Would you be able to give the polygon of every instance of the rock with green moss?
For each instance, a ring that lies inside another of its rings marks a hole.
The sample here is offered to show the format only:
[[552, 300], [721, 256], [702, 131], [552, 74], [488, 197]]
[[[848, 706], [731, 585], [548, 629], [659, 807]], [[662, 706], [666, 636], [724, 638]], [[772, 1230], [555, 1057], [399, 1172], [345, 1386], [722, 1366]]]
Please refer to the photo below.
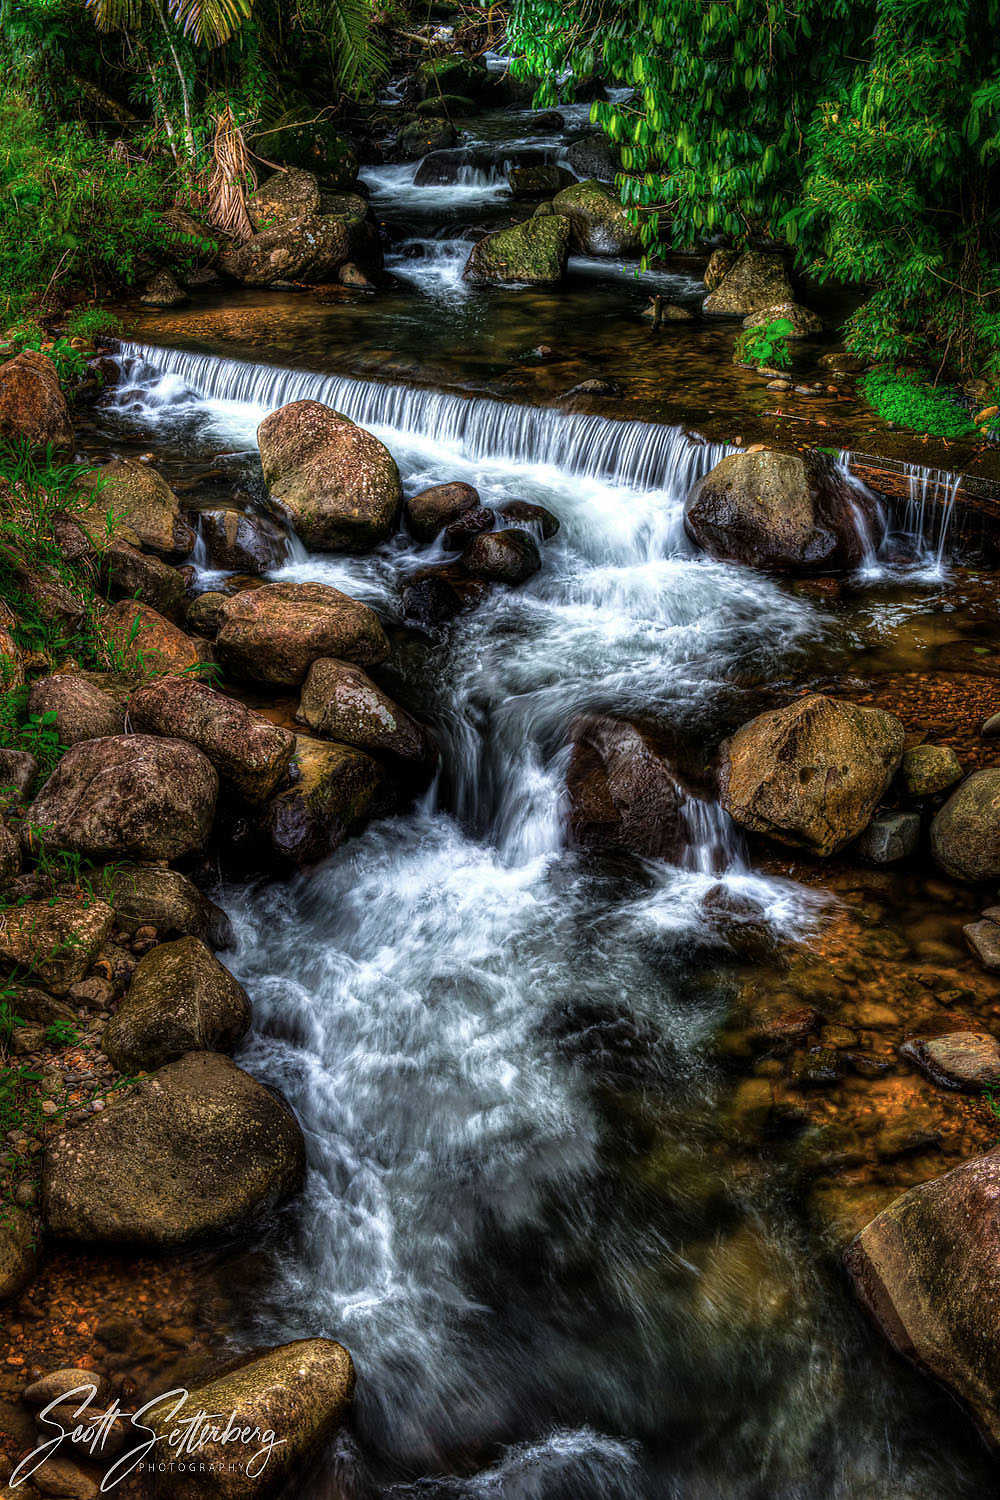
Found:
[[221, 268], [235, 280], [246, 286], [269, 286], [277, 282], [323, 283], [334, 279], [340, 267], [350, 260], [372, 262], [380, 258], [367, 216], [359, 214], [338, 215], [309, 213], [269, 225], [244, 242], [225, 251], [220, 258]]
[[917, 798], [931, 796], [959, 782], [963, 775], [962, 765], [953, 747], [922, 744], [911, 748], [904, 753], [900, 774], [900, 779], [907, 796]]
[[231, 1429], [275, 1435], [272, 1447], [263, 1436], [257, 1445], [241, 1450], [242, 1463], [233, 1464], [233, 1443], [205, 1442], [199, 1447], [197, 1464], [167, 1464], [157, 1478], [156, 1492], [170, 1500], [263, 1500], [272, 1495], [289, 1493], [289, 1485], [322, 1450], [350, 1412], [354, 1388], [354, 1372], [350, 1354], [340, 1345], [326, 1338], [304, 1339], [272, 1349], [190, 1393], [179, 1407], [175, 1399], [151, 1412], [148, 1422], [163, 1437], [205, 1411], [228, 1414]]
[[457, 132], [451, 121], [443, 116], [432, 116], [419, 118], [403, 126], [398, 133], [393, 153], [396, 159], [403, 162], [415, 161], [433, 152], [450, 148], [456, 144]]
[[638, 229], [632, 224], [617, 192], [607, 184], [593, 178], [565, 188], [552, 199], [555, 214], [565, 216], [570, 220], [573, 249], [579, 253], [598, 256], [638, 254], [641, 250], [641, 242]]
[[54, 1235], [83, 1241], [162, 1248], [184, 1244], [242, 1226], [270, 1210], [301, 1186], [304, 1173], [304, 1144], [298, 1122], [287, 1102], [219, 1053], [195, 1051], [147, 1076], [100, 1112], [58, 1136], [46, 1148], [42, 1181], [43, 1221]]
[[251, 1023], [250, 1005], [243, 988], [197, 937], [190, 936], [155, 946], [137, 965], [128, 992], [103, 1032], [102, 1048], [119, 1072], [129, 1074], [156, 1069], [192, 1051], [231, 1051], [248, 1031]]
[[297, 779], [269, 803], [261, 818], [265, 840], [272, 856], [285, 864], [310, 865], [328, 856], [350, 833], [359, 831], [373, 814], [389, 810], [394, 800], [391, 785], [383, 768], [366, 753], [354, 747], [298, 735], [294, 763]]
[[481, 59], [469, 58], [456, 54], [430, 59], [420, 65], [417, 75], [418, 87], [422, 99], [428, 100], [448, 94], [463, 96], [481, 103], [492, 102], [496, 90], [495, 81]]
[[318, 212], [320, 207], [320, 190], [317, 176], [312, 172], [296, 168], [275, 171], [248, 201], [248, 213], [254, 229], [261, 230], [269, 226]]
[[94, 496], [88, 507], [78, 518], [97, 547], [107, 546], [113, 537], [121, 537], [131, 544], [146, 548], [163, 558], [177, 560], [188, 555], [195, 545], [195, 533], [182, 514], [179, 499], [153, 467], [127, 458], [119, 457], [85, 475], [80, 484]]
[[416, 114], [422, 117], [433, 116], [448, 118], [459, 118], [477, 115], [480, 111], [480, 105], [471, 98], [457, 94], [436, 95], [436, 93], [416, 103], [415, 110]]
[[327, 120], [312, 120], [307, 123], [296, 123], [293, 117], [283, 116], [260, 141], [261, 153], [270, 159], [277, 159], [284, 165], [315, 173], [325, 187], [351, 188], [359, 175], [357, 154], [348, 139]]
[[536, 217], [485, 237], [474, 246], [464, 270], [464, 276], [472, 282], [497, 285], [518, 284], [557, 285], [564, 277], [569, 249], [570, 233], [569, 219], [553, 214], [548, 217]]

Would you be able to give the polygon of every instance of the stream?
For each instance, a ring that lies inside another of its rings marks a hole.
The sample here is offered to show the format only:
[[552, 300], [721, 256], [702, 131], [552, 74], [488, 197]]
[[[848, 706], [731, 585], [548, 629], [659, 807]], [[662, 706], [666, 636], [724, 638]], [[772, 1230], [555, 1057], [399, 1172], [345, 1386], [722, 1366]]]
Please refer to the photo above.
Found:
[[[946, 525], [927, 488], [950, 480], [914, 471], [912, 504], [893, 517], [891, 545], [866, 563], [847, 617], [759, 573], [706, 560], [685, 540], [681, 511], [691, 484], [727, 451], [673, 428], [468, 396], [298, 365], [292, 341], [279, 359], [242, 359], [179, 345], [127, 344], [99, 421], [112, 445], [151, 444], [165, 471], [199, 459], [252, 486], [256, 426], [271, 409], [308, 395], [372, 429], [397, 458], [407, 494], [455, 478], [474, 484], [487, 505], [516, 497], [544, 504], [562, 523], [534, 579], [460, 617], [442, 639], [414, 644], [397, 629], [391, 688], [439, 737], [443, 768], [415, 807], [374, 824], [307, 875], [221, 887], [238, 939], [228, 961], [253, 998], [255, 1028], [238, 1061], [292, 1100], [309, 1145], [307, 1190], [261, 1248], [225, 1253], [246, 1345], [324, 1334], [348, 1346], [358, 1369], [357, 1420], [306, 1495], [417, 1496], [438, 1500], [962, 1500], [982, 1493], [990, 1469], [966, 1420], [889, 1353], [864, 1321], [783, 1157], [744, 1143], [732, 1122], [733, 1072], [714, 1045], [742, 979], [734, 925], [757, 935], [755, 968], [783, 984], [784, 951], [809, 941], [839, 905], [836, 893], [754, 865], [741, 836], [706, 790], [713, 747], [776, 688], [880, 652], [883, 633], [953, 598]], [[567, 843], [565, 780], [573, 720], [592, 711], [656, 722], [669, 736], [686, 779], [688, 844], [679, 862], [587, 859]], [[412, 326], [462, 316], [488, 337], [493, 308], [517, 300], [465, 292], [463, 224], [502, 213], [500, 172], [473, 164], [456, 184], [417, 189], [410, 166], [367, 170], [375, 207], [393, 234], [388, 262], [408, 297]], [[401, 534], [366, 557], [311, 555], [293, 538], [278, 578], [327, 582], [372, 605], [393, 631], [406, 576], [445, 555]], [[641, 302], [649, 291], [613, 265], [581, 263], [572, 279]], [[559, 155], [562, 143], [528, 135], [511, 114], [496, 151]], [[485, 116], [472, 147], [487, 148], [494, 123]], [[678, 274], [671, 295], [698, 289]]]

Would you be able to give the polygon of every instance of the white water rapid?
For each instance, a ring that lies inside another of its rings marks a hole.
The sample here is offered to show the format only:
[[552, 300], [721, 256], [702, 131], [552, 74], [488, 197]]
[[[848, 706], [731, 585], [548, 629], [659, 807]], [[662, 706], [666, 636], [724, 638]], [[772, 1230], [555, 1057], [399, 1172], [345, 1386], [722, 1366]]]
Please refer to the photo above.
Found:
[[[123, 378], [105, 405], [115, 432], [143, 431], [160, 450], [243, 453], [252, 468], [256, 425], [269, 410], [304, 395], [327, 402], [374, 430], [398, 459], [408, 492], [449, 479], [473, 482], [489, 504], [510, 496], [541, 502], [560, 517], [560, 533], [542, 547], [543, 570], [521, 590], [495, 593], [438, 643], [403, 652], [407, 699], [439, 735], [444, 769], [420, 806], [373, 825], [307, 876], [222, 892], [239, 938], [230, 962], [253, 998], [255, 1029], [239, 1060], [286, 1093], [301, 1118], [310, 1157], [307, 1187], [257, 1284], [240, 1280], [250, 1339], [329, 1334], [350, 1347], [358, 1370], [357, 1433], [307, 1493], [453, 1500], [857, 1500], [892, 1495], [935, 1500], [936, 1469], [892, 1449], [890, 1387], [859, 1368], [836, 1298], [778, 1222], [777, 1201], [752, 1200], [702, 1153], [722, 1085], [704, 1050], [726, 1007], [718, 986], [688, 983], [701, 955], [729, 951], [719, 902], [771, 933], [803, 931], [817, 903], [802, 887], [753, 873], [720, 809], [694, 798], [684, 809], [690, 841], [683, 860], [595, 864], [568, 847], [564, 790], [572, 721], [584, 711], [643, 716], [669, 726], [694, 769], [703, 771], [724, 719], [738, 720], [743, 694], [785, 672], [818, 625], [817, 609], [759, 574], [693, 556], [679, 524], [687, 488], [722, 455], [679, 431], [132, 345], [122, 349]], [[736, 1227], [759, 1238], [791, 1292], [788, 1316], [748, 1328], [724, 1319], [690, 1257], [690, 1238], [724, 1243]], [[279, 576], [332, 582], [396, 620], [401, 580], [437, 554], [402, 537], [364, 558], [299, 555]], [[645, 1097], [675, 1123], [654, 1180], [636, 1173]]]

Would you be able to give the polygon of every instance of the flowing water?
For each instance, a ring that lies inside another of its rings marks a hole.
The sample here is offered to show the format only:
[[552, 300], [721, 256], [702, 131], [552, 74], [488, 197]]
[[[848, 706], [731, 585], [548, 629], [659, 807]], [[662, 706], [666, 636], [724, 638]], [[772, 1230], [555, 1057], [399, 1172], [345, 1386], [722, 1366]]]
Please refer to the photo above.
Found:
[[[826, 607], [756, 572], [706, 561], [685, 540], [681, 513], [690, 485], [727, 451], [671, 426], [586, 415], [274, 363], [132, 344], [121, 349], [122, 379], [103, 405], [104, 440], [151, 443], [166, 466], [200, 460], [254, 484], [256, 425], [269, 410], [304, 396], [327, 403], [374, 431], [395, 454], [408, 493], [455, 478], [474, 483], [487, 505], [515, 497], [544, 503], [562, 522], [534, 579], [462, 616], [438, 641], [398, 637], [388, 687], [435, 729], [442, 770], [420, 803], [346, 843], [318, 869], [288, 880], [223, 886], [239, 942], [229, 960], [253, 998], [255, 1027], [240, 1062], [287, 1093], [301, 1120], [310, 1156], [306, 1191], [260, 1253], [229, 1259], [246, 1344], [325, 1334], [349, 1346], [358, 1371], [357, 1420], [305, 1494], [500, 1500], [965, 1500], [983, 1491], [985, 1465], [968, 1430], [887, 1353], [857, 1312], [830, 1247], [806, 1215], [795, 1174], [733, 1124], [734, 1075], [714, 1045], [740, 983], [742, 942], [753, 940], [757, 969], [783, 984], [784, 953], [818, 929], [837, 904], [831, 895], [755, 869], [739, 834], [712, 798], [709, 760], [721, 736], [821, 658], [836, 630]], [[574, 720], [598, 711], [655, 724], [683, 778], [685, 845], [676, 861], [583, 858], [567, 840], [566, 776]], [[393, 234], [388, 263], [406, 285], [413, 331], [461, 318], [488, 343], [510, 304], [464, 291], [465, 216], [503, 213], [503, 171], [472, 162], [456, 183], [420, 189], [415, 166], [367, 169], [374, 204]], [[904, 518], [911, 574], [870, 545], [855, 587], [872, 589], [872, 619], [837, 646], [846, 661], [877, 639], [884, 586], [894, 620], [927, 608], [921, 569], [943, 582], [947, 523], [919, 483]], [[297, 543], [277, 577], [326, 581], [373, 605], [392, 628], [406, 576], [445, 554], [400, 535], [365, 558], [310, 555]], [[476, 150], [498, 135], [501, 154], [541, 144], [518, 114], [476, 122]], [[634, 267], [578, 262], [577, 281], [634, 278]], [[651, 283], [690, 296], [697, 284], [659, 272]]]
[[[405, 665], [399, 685], [441, 740], [444, 769], [424, 800], [408, 813], [375, 824], [308, 876], [223, 891], [240, 940], [232, 964], [254, 999], [255, 1031], [240, 1061], [287, 1093], [301, 1118], [310, 1156], [307, 1188], [244, 1313], [247, 1340], [329, 1334], [351, 1348], [359, 1373], [357, 1437], [343, 1443], [311, 1490], [451, 1496], [799, 1499], [966, 1496], [977, 1482], [967, 1438], [954, 1460], [936, 1438], [932, 1401], [875, 1350], [834, 1271], [813, 1253], [783, 1175], [727, 1143], [723, 1111], [728, 1085], [709, 1044], [727, 1009], [727, 939], [718, 917], [720, 897], [776, 939], [805, 935], [823, 915], [825, 897], [752, 870], [735, 830], [709, 797], [689, 796], [682, 859], [597, 867], [568, 847], [564, 787], [572, 722], [582, 712], [607, 711], [666, 724], [695, 777], [724, 727], [745, 717], [759, 689], [791, 672], [826, 625], [822, 611], [760, 575], [693, 556], [679, 520], [689, 485], [722, 455], [680, 432], [130, 345], [105, 416], [117, 433], [142, 432], [163, 452], [192, 450], [251, 467], [256, 424], [269, 409], [306, 394], [326, 401], [374, 429], [398, 458], [408, 492], [450, 478], [473, 482], [488, 502], [515, 496], [545, 503], [562, 521], [537, 577], [519, 592], [499, 593]], [[399, 538], [365, 558], [299, 555], [275, 576], [330, 581], [396, 619], [401, 580], [437, 554]]]

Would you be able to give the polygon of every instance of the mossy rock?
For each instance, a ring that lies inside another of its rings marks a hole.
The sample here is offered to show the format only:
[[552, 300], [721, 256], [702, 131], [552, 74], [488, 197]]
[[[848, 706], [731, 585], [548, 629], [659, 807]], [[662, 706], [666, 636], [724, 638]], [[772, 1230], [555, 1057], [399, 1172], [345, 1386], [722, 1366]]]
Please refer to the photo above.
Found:
[[466, 96], [449, 94], [439, 95], [435, 93], [418, 102], [414, 109], [418, 116], [439, 116], [460, 117], [473, 116], [480, 113], [480, 106], [478, 102]]
[[430, 59], [418, 68], [418, 85], [422, 100], [447, 94], [464, 96], [483, 103], [491, 97], [494, 90], [494, 81], [485, 65], [480, 61], [454, 55], [446, 58]]
[[638, 229], [632, 222], [616, 191], [605, 183], [593, 178], [564, 188], [553, 200], [554, 211], [571, 219], [573, 247], [581, 253], [592, 255], [619, 255], [638, 254], [642, 247]]
[[487, 236], [473, 247], [463, 275], [472, 281], [497, 285], [512, 284], [553, 285], [558, 283], [565, 273], [570, 237], [569, 220], [561, 215], [534, 217], [522, 223]]
[[325, 186], [348, 189], [353, 186], [358, 177], [358, 159], [352, 144], [327, 121], [296, 123], [285, 116], [259, 141], [264, 155], [290, 167], [300, 168], [315, 173]]

